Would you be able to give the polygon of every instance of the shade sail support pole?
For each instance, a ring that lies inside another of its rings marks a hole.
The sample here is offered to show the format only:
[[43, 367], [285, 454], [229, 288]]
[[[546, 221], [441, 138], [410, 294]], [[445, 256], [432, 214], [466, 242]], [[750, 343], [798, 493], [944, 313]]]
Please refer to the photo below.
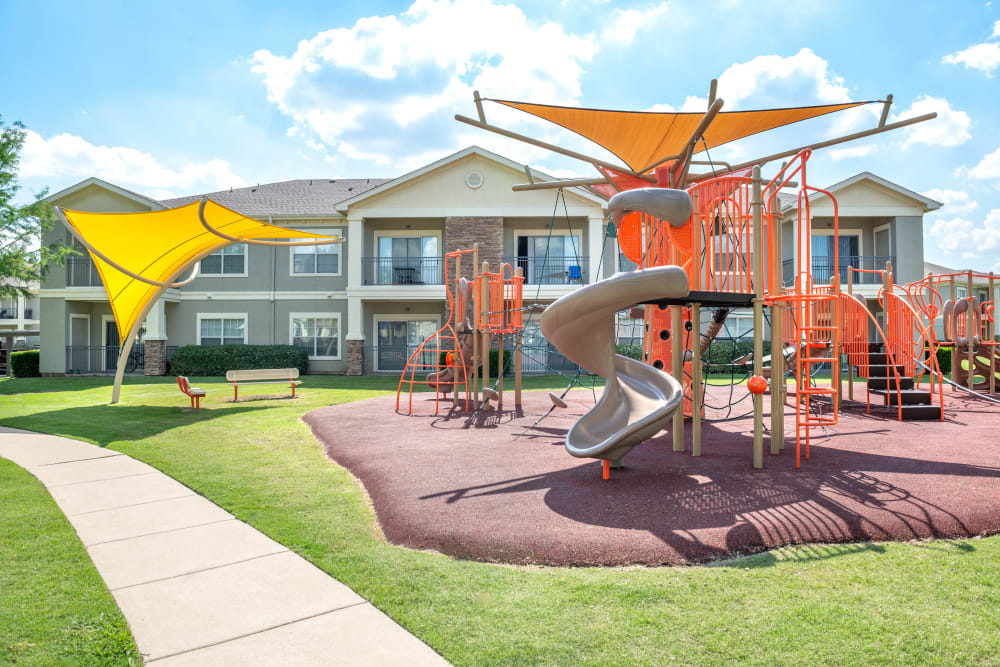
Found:
[[[815, 150], [844, 143], [904, 127], [937, 118], [937, 113], [933, 112], [919, 116], [837, 138], [829, 140], [806, 145], [767, 156], [758, 158], [730, 166], [726, 171], [731, 172], [756, 165], [762, 165], [775, 160], [796, 155], [807, 149]], [[714, 175], [712, 174], [700, 174], [692, 177], [692, 180], [698, 180]]]
[[655, 184], [655, 178], [633, 171], [628, 167], [618, 165], [592, 157], [539, 140], [458, 114], [455, 114], [455, 120], [475, 127], [542, 148], [595, 165], [600, 165], [618, 172], [626, 174], [646, 181]]

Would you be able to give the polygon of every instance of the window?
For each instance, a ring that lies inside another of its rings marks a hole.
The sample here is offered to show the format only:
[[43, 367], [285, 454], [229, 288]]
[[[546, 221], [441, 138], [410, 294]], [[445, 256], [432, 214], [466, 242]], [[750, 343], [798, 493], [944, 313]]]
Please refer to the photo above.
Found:
[[[376, 371], [402, 371], [408, 359], [420, 344], [435, 334], [439, 327], [439, 320], [376, 319], [377, 354]], [[418, 363], [429, 365], [435, 364], [435, 352], [426, 350]]]
[[644, 344], [645, 324], [644, 318], [635, 318], [629, 317], [630, 313], [627, 311], [616, 313], [616, 343], [620, 345], [637, 345], [641, 346]]
[[330, 244], [331, 245], [299, 247], [293, 248], [293, 275], [335, 275], [340, 273], [340, 245]]
[[0, 319], [17, 319], [17, 297], [9, 297], [7, 298], [0, 298]]
[[242, 314], [208, 315], [198, 314], [199, 330], [199, 344], [205, 346], [225, 344], [246, 344], [246, 330], [247, 316]]
[[537, 236], [519, 235], [516, 239], [517, 254], [516, 265], [524, 271], [526, 284], [575, 284], [585, 282], [585, 269], [583, 259], [580, 254], [581, 244], [579, 235], [546, 235]]
[[377, 284], [439, 284], [441, 260], [439, 254], [439, 238], [435, 235], [418, 235], [416, 236], [381, 236], [377, 238]]
[[339, 313], [294, 313], [290, 315], [291, 325], [291, 341], [292, 345], [305, 349], [310, 359], [339, 359], [339, 325], [340, 317]]
[[226, 247], [201, 260], [200, 274], [208, 276], [218, 275], [247, 276], [246, 263], [246, 244], [235, 244]]

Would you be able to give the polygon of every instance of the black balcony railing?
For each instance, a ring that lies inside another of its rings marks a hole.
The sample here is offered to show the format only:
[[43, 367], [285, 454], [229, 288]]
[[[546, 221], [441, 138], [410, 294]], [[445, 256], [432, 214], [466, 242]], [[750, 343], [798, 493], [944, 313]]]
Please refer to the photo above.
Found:
[[362, 285], [438, 285], [443, 284], [443, 257], [386, 258], [380, 257], [362, 257]]
[[[82, 346], [72, 345], [66, 347], [66, 374], [112, 374], [116, 372], [119, 352], [119, 347], [115, 345], [99, 346]], [[126, 362], [125, 371], [130, 373], [144, 369], [145, 363], [145, 351], [143, 343], [136, 343], [133, 347]]]
[[503, 262], [522, 268], [525, 278], [525, 284], [544, 285], [580, 285], [588, 283], [589, 263], [589, 258], [584, 256], [580, 257], [534, 257], [519, 256], [515, 257], [504, 257]]
[[67, 287], [98, 287], [102, 286], [100, 275], [93, 261], [88, 257], [71, 257], [66, 260]]
[[873, 273], [869, 271], [881, 271], [885, 269], [886, 262], [892, 262], [895, 266], [896, 256], [870, 256], [848, 255], [839, 257], [838, 266], [834, 266], [832, 258], [824, 257], [812, 257], [812, 272], [814, 280], [818, 283], [828, 283], [835, 275], [839, 275], [840, 284], [846, 285], [848, 278], [848, 267], [864, 270], [865, 272], [852, 271], [851, 281], [855, 284], [870, 285], [881, 284], [882, 280], [880, 273]]

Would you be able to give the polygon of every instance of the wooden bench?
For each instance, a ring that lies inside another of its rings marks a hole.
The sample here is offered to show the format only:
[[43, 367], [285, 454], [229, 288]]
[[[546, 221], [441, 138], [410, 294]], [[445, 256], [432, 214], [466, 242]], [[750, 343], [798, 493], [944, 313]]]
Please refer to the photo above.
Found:
[[291, 388], [291, 397], [295, 396], [296, 386], [302, 382], [298, 380], [299, 372], [297, 368], [279, 369], [231, 370], [226, 372], [226, 379], [234, 386], [234, 401], [238, 401], [238, 386], [243, 385], [270, 384], [289, 384]]
[[187, 377], [183, 376], [178, 376], [176, 379], [181, 392], [188, 396], [190, 398], [191, 406], [200, 411], [200, 398], [205, 396], [206, 392], [200, 388], [192, 387], [190, 385]]

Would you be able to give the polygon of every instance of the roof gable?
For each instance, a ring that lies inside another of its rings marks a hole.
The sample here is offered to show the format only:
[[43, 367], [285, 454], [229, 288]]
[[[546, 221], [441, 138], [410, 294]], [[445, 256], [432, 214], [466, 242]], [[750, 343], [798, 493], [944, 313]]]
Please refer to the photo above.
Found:
[[[476, 146], [472, 146], [406, 174], [340, 203], [337, 208], [345, 213], [350, 209], [360, 209], [405, 206], [412, 208], [467, 208], [471, 207], [523, 209], [544, 205], [551, 209], [555, 193], [543, 191], [511, 192], [511, 186], [526, 182], [528, 178], [523, 165]], [[602, 208], [607, 202], [600, 197], [580, 188], [567, 188], [567, 204], [572, 207]], [[479, 187], [467, 185], [466, 176], [476, 170], [485, 178]], [[550, 177], [533, 170], [532, 175], [538, 181], [555, 180]], [[447, 192], [447, 200], [441, 197]]]
[[45, 202], [74, 210], [113, 212], [152, 211], [165, 209], [159, 201], [95, 177], [90, 177], [46, 197]]
[[[839, 216], [862, 216], [879, 217], [902, 216], [921, 216], [925, 213], [939, 208], [943, 204], [867, 171], [865, 171], [826, 188], [837, 199]], [[815, 191], [809, 198], [813, 215], [832, 215], [833, 208], [825, 194]], [[786, 213], [794, 207], [791, 201], [782, 208]]]

